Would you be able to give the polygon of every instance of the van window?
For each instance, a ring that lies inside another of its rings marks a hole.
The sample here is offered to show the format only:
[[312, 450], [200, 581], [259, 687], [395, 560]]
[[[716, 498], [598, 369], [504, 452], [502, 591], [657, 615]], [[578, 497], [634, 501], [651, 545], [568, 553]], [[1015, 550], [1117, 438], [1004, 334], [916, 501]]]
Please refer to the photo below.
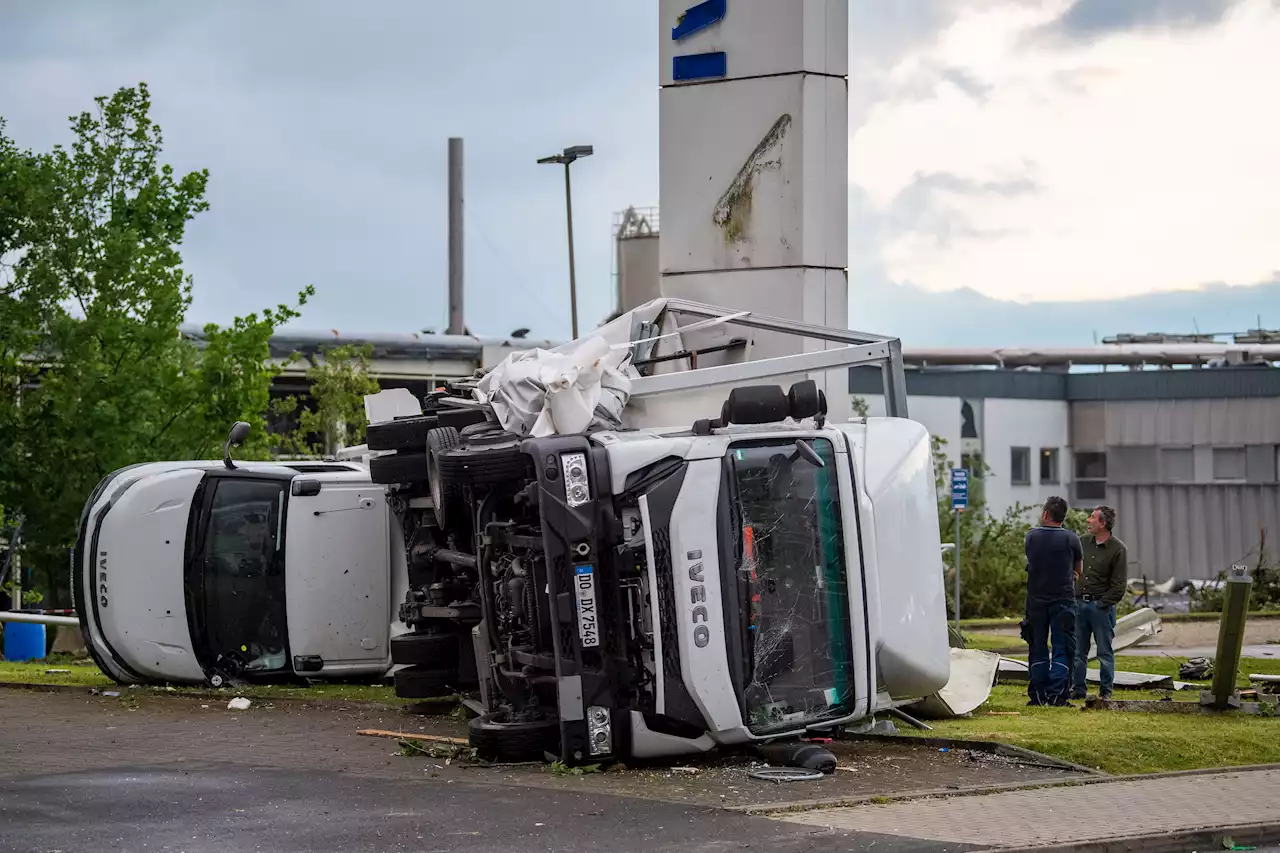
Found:
[[208, 515], [198, 583], [203, 604], [203, 645], [212, 655], [232, 658], [249, 674], [289, 669], [287, 647], [283, 523], [287, 481], [243, 478], [218, 479]]

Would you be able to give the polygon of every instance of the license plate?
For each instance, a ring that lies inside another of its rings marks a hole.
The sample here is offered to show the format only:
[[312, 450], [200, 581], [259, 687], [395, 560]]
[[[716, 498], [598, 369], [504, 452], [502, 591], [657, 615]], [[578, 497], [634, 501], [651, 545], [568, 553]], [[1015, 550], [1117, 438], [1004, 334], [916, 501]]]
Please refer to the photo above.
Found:
[[600, 646], [595, 589], [594, 567], [590, 565], [575, 566], [575, 584], [579, 630], [581, 645], [585, 648]]

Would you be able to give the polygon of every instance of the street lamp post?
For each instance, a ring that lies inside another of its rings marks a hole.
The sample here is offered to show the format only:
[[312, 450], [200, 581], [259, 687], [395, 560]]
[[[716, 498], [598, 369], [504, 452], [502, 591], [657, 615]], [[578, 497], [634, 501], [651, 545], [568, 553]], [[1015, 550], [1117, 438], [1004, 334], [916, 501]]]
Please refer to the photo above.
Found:
[[576, 160], [593, 154], [593, 146], [585, 145], [567, 147], [562, 153], [538, 159], [538, 164], [564, 164], [569, 271], [569, 276], [571, 307], [572, 339], [578, 339], [578, 316], [576, 300], [576, 287], [571, 194], [570, 165]]

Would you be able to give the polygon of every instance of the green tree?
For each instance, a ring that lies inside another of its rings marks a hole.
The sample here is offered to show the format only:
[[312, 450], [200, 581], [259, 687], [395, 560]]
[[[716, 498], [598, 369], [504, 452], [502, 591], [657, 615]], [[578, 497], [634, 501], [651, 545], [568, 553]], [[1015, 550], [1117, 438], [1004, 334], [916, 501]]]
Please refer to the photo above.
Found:
[[370, 374], [371, 345], [358, 346], [344, 345], [324, 350], [308, 369], [306, 375], [310, 385], [310, 406], [296, 395], [272, 402], [272, 412], [280, 419], [295, 424], [294, 428], [278, 436], [277, 452], [286, 455], [321, 456], [335, 454], [340, 448], [363, 443], [367, 426], [364, 404], [364, 396], [380, 391], [379, 383]]
[[[1025, 536], [1039, 517], [1038, 507], [1015, 505], [998, 516], [991, 513], [986, 500], [984, 482], [991, 469], [978, 457], [979, 470], [971, 474], [969, 504], [960, 521], [961, 616], [967, 618], [999, 617], [1022, 613], [1025, 606], [1026, 581]], [[938, 517], [942, 542], [956, 542], [956, 514], [950, 507], [950, 471], [954, 462], [947, 456], [945, 440], [935, 436], [932, 440], [938, 503]], [[1064, 526], [1079, 534], [1085, 530], [1086, 511], [1069, 510]], [[953, 608], [954, 574], [954, 557], [948, 557], [946, 592], [949, 608]]]
[[[102, 477], [123, 465], [161, 459], [206, 458], [216, 453], [233, 420], [258, 424], [268, 407], [269, 383], [278, 369], [270, 363], [267, 341], [276, 327], [299, 314], [289, 304], [236, 319], [229, 327], [206, 326], [202, 348], [183, 338], [178, 329], [191, 302], [191, 281], [182, 268], [179, 250], [188, 222], [206, 209], [207, 171], [178, 175], [160, 160], [163, 136], [151, 119], [148, 89], [143, 84], [95, 99], [96, 108], [71, 118], [72, 144], [42, 154], [22, 149], [0, 130], [0, 506], [26, 518], [24, 560], [56, 603], [66, 603], [67, 548], [74, 542], [83, 501]], [[260, 426], [251, 438], [248, 453], [265, 453], [269, 439]], [[309, 287], [298, 296], [300, 306], [312, 292]]]

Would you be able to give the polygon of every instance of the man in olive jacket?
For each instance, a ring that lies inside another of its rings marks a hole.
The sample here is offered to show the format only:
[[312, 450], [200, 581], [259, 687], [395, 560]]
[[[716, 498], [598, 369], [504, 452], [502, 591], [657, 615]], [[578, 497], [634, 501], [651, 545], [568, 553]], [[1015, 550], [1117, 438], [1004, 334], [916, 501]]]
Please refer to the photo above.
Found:
[[1083, 555], [1083, 571], [1076, 588], [1076, 633], [1075, 658], [1071, 680], [1071, 699], [1083, 699], [1086, 694], [1086, 676], [1091, 639], [1095, 642], [1100, 669], [1100, 698], [1110, 699], [1113, 691], [1115, 666], [1113, 643], [1116, 621], [1116, 607], [1126, 593], [1127, 577], [1127, 554], [1125, 544], [1112, 534], [1116, 518], [1116, 510], [1107, 506], [1099, 506], [1093, 510], [1087, 521], [1087, 533], [1080, 538]]

